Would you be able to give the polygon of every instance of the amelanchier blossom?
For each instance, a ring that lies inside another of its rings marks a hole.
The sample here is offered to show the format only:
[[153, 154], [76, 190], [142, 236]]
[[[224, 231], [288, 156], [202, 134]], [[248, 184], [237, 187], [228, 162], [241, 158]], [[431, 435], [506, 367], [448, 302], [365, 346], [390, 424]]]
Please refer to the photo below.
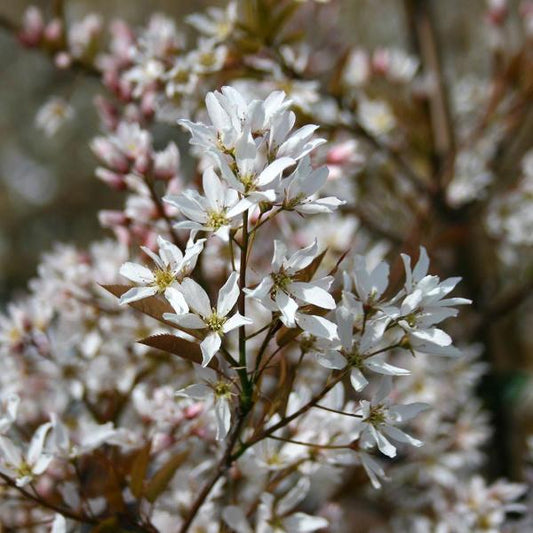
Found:
[[191, 273], [203, 248], [204, 240], [189, 241], [184, 253], [175, 245], [161, 237], [158, 238], [159, 256], [146, 247], [140, 247], [155, 263], [155, 269], [151, 270], [144, 266], [129, 262], [125, 263], [120, 269], [120, 274], [132, 281], [141, 285], [130, 289], [121, 296], [120, 303], [126, 304], [158, 294], [164, 294], [174, 307], [186, 312], [188, 309], [180, 293], [176, 290], [175, 286]]
[[179, 300], [176, 306], [176, 299], [169, 300], [177, 313], [166, 313], [162, 316], [167, 320], [175, 323], [184, 328], [205, 330], [205, 336], [200, 345], [203, 358], [202, 365], [206, 367], [222, 345], [222, 336], [241, 326], [254, 323], [251, 319], [243, 316], [238, 312], [228, 316], [233, 309], [239, 296], [238, 274], [233, 272], [220, 290], [216, 306], [212, 307], [208, 296], [204, 289], [191, 278], [184, 279], [178, 289], [183, 296], [191, 312], [185, 312]]

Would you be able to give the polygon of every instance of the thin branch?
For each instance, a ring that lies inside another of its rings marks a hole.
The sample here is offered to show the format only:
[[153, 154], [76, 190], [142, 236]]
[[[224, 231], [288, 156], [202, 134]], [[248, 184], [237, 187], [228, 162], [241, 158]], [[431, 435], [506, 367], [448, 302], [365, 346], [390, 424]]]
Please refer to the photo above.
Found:
[[66, 517], [81, 523], [98, 524], [97, 520], [87, 516], [77, 514], [69, 510], [42, 499], [40, 496], [32, 494], [21, 487], [17, 486], [15, 482], [8, 476], [0, 472], [0, 477], [7, 485], [16, 490], [27, 499], [28, 499], [36, 503], [40, 506], [60, 514]]

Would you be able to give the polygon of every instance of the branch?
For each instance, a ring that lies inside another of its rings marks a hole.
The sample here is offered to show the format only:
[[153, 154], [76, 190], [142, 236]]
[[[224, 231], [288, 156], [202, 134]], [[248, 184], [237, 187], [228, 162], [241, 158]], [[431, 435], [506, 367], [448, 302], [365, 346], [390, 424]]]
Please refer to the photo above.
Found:
[[428, 0], [404, 0], [405, 8], [411, 31], [413, 46], [421, 59], [425, 71], [431, 74], [437, 84], [429, 99], [429, 117], [432, 130], [436, 160], [435, 179], [439, 188], [443, 186], [449, 178], [453, 168], [456, 149], [456, 141], [448, 95], [442, 64], [437, 41], [436, 29]]
[[15, 482], [8, 476], [0, 472], [0, 477], [7, 485], [16, 490], [27, 499], [28, 499], [36, 503], [40, 506], [48, 509], [78, 522], [92, 524], [98, 524], [97, 520], [84, 515], [79, 515], [69, 510], [56, 505], [43, 499], [38, 496], [32, 494], [21, 487], [17, 486]]

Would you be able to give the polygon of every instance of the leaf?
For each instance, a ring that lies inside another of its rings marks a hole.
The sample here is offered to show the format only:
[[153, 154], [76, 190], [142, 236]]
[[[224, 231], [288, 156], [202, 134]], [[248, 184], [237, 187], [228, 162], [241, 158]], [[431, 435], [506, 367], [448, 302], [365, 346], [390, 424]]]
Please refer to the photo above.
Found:
[[136, 498], [140, 498], [142, 494], [144, 482], [149, 461], [151, 449], [151, 444], [150, 442], [137, 453], [132, 465], [130, 473], [131, 478], [129, 484], [132, 493]]
[[[182, 358], [188, 361], [198, 364], [202, 364], [202, 358], [200, 346], [195, 343], [179, 337], [169, 334], [156, 334], [137, 341], [141, 344], [167, 352]], [[218, 364], [214, 357], [210, 362], [208, 366], [212, 368], [217, 368]]]
[[[160, 322], [165, 324], [175, 329], [178, 329], [191, 335], [198, 338], [200, 333], [196, 330], [191, 330], [183, 328], [171, 322], [167, 321], [163, 318], [163, 313], [174, 313], [174, 310], [168, 302], [156, 296], [152, 296], [129, 304], [128, 305], [134, 309], [155, 319]], [[120, 297], [131, 288], [131, 286], [114, 284], [115, 285], [99, 285], [104, 289], [118, 298]]]
[[178, 468], [181, 466], [188, 456], [189, 452], [187, 450], [173, 456], [163, 464], [163, 466], [157, 471], [148, 484], [145, 492], [145, 496], [148, 501], [152, 503], [157, 499], [159, 495], [163, 493], [174, 476]]

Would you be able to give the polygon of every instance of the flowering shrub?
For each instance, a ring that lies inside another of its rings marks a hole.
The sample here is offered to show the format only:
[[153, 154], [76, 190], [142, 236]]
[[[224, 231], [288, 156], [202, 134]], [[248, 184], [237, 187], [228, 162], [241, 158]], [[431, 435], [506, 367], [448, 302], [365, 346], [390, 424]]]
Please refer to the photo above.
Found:
[[[515, 131], [506, 119], [531, 91], [531, 79], [518, 77], [495, 89], [480, 123], [474, 85], [457, 87], [452, 115], [433, 38], [421, 33], [417, 58], [397, 49], [339, 51], [334, 39], [322, 52], [304, 41], [295, 46], [296, 28], [325, 7], [308, 2], [259, 0], [209, 9], [186, 20], [198, 32], [192, 44], [168, 17], [155, 15], [138, 31], [121, 21], [113, 22], [106, 42], [102, 18], [93, 14], [67, 25], [64, 16], [47, 21], [38, 9], [30, 7], [17, 31], [22, 44], [50, 52], [58, 68], [72, 68], [100, 78], [107, 95], [95, 99], [103, 130], [90, 144], [99, 164], [95, 176], [125, 196], [122, 209], [99, 212], [100, 225], [113, 231], [113, 238], [92, 244], [85, 252], [64, 244], [45, 255], [26, 297], [9, 304], [0, 324], [2, 358], [0, 432], [1, 524], [9, 531], [229, 531], [244, 532], [355, 531], [527, 531], [530, 524], [522, 498], [528, 485], [483, 478], [484, 447], [491, 435], [490, 421], [475, 389], [488, 366], [480, 359], [479, 324], [450, 320], [482, 294], [460, 284], [461, 258], [445, 260], [438, 269], [430, 266], [429, 255], [453, 254], [443, 242], [458, 220], [481, 217], [490, 238], [500, 238], [502, 269], [528, 258], [533, 153], [524, 154], [521, 176], [514, 188], [496, 196], [492, 160], [500, 143]], [[66, 119], [74, 120], [75, 112], [66, 100], [52, 97], [39, 112], [36, 123], [51, 137]], [[489, 22], [496, 37], [507, 17], [505, 2], [489, 2]], [[162, 147], [153, 130], [158, 122], [172, 123], [174, 140]], [[530, 41], [533, 10], [524, 2], [521, 18]], [[422, 2], [406, 2], [416, 13], [413, 20], [431, 20]], [[512, 60], [526, 71], [530, 60], [525, 45]], [[495, 52], [505, 57], [504, 43], [495, 39]], [[180, 151], [176, 144], [187, 137], [191, 146]]]

